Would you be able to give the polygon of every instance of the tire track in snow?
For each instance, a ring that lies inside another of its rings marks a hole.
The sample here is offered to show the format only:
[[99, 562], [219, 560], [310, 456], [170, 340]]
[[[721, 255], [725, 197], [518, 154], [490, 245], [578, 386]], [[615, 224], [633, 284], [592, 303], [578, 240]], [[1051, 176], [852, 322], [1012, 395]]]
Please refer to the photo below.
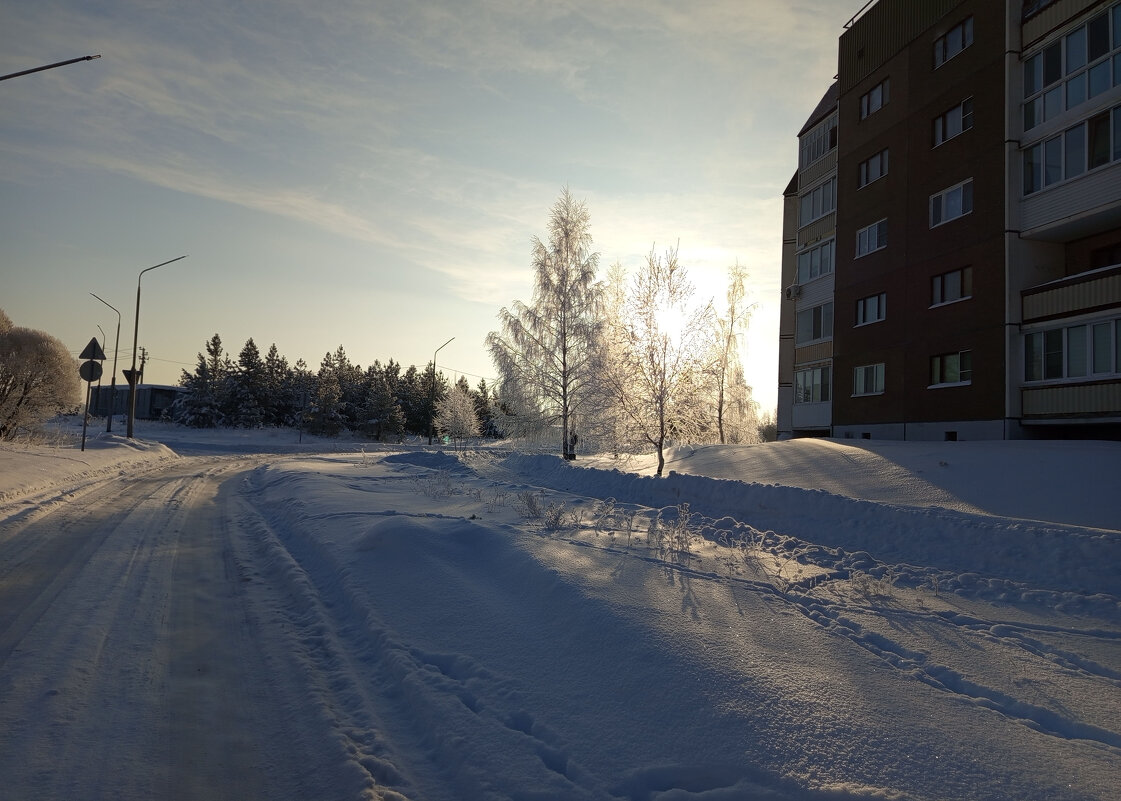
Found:
[[[354, 566], [337, 563], [330, 551], [302, 528], [304, 517], [295, 498], [287, 509], [254, 506], [254, 539], [267, 544], [260, 556], [269, 563], [270, 583], [284, 582], [289, 599], [284, 612], [293, 628], [295, 641], [327, 723], [344, 738], [350, 761], [366, 771], [367, 787], [425, 798], [506, 798], [499, 790], [510, 761], [521, 763], [516, 773], [537, 773], [533, 784], [559, 798], [601, 798], [578, 766], [571, 763], [562, 746], [512, 700], [518, 691], [467, 657], [430, 651], [400, 640], [398, 634], [386, 626], [351, 576]], [[405, 753], [427, 755], [424, 765], [403, 764], [393, 744], [399, 738]], [[459, 525], [462, 519], [421, 515], [427, 523]], [[256, 486], [277, 488], [275, 480], [254, 476]], [[498, 753], [491, 748], [496, 738], [506, 744]], [[384, 765], [393, 769], [390, 775], [378, 775]], [[407, 515], [395, 515], [396, 524], [408, 519]], [[535, 771], [525, 760], [538, 764]]]

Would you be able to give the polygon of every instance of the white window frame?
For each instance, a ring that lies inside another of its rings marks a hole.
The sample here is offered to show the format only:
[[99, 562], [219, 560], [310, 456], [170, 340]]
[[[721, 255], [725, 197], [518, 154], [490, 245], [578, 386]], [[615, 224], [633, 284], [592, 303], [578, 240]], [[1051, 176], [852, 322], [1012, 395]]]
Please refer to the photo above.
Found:
[[969, 97], [934, 119], [933, 124], [933, 148], [937, 147], [973, 128], [973, 98]]
[[973, 198], [973, 179], [970, 178], [957, 184], [930, 196], [929, 203], [929, 214], [930, 228], [935, 228], [948, 223], [972, 213], [974, 207]]
[[822, 158], [836, 147], [838, 115], [834, 112], [828, 118], [801, 137], [799, 152], [799, 169], [804, 169]]
[[[931, 370], [930, 374], [931, 382], [927, 388], [929, 389], [970, 385], [972, 373], [972, 352], [969, 348], [964, 350], [933, 355], [930, 360]], [[959, 377], [956, 381], [943, 380], [949, 365], [956, 364], [956, 371]]]
[[[973, 282], [972, 267], [968, 265], [961, 268], [933, 276], [931, 280], [931, 301], [930, 308], [938, 307], [952, 304], [971, 299], [973, 295]], [[947, 279], [955, 276], [959, 294], [955, 297], [946, 298]]]
[[865, 119], [880, 109], [889, 102], [890, 88], [890, 78], [886, 77], [860, 97], [860, 120]]
[[[1076, 323], [1049, 327], [1027, 332], [1023, 334], [1024, 384], [1085, 382], [1121, 375], [1121, 317], [1081, 321]], [[1056, 357], [1058, 370], [1048, 375], [1048, 354]], [[1028, 362], [1033, 354], [1036, 358], [1035, 371]], [[1100, 340], [1096, 334], [1100, 332], [1105, 334]], [[1034, 347], [1029, 347], [1029, 340], [1036, 343]], [[1081, 361], [1081, 366], [1075, 364], [1076, 359]]]
[[934, 68], [938, 69], [972, 45], [974, 40], [973, 33], [973, 17], [970, 16], [950, 29], [946, 34], [936, 40], [934, 44]]
[[814, 367], [795, 370], [795, 387], [794, 404], [824, 403], [831, 401], [831, 368], [827, 364]]
[[[795, 321], [795, 344], [799, 347], [830, 340], [833, 336], [834, 326], [834, 305], [832, 300], [806, 308], [798, 310]], [[802, 321], [805, 315], [809, 315], [810, 323], [809, 337], [803, 337]]]
[[819, 277], [833, 273], [836, 254], [834, 237], [803, 251], [797, 255], [797, 272], [799, 284], [805, 284]]
[[889, 167], [889, 150], [885, 148], [859, 164], [858, 189], [862, 188], [887, 175]]
[[[1096, 14], [1085, 23], [1048, 42], [1022, 60], [1024, 99], [1022, 106], [1024, 131], [1028, 131], [1097, 97], [1117, 85], [1115, 60], [1121, 57], [1121, 5], [1115, 4]], [[1098, 40], [1090, 34], [1096, 26], [1104, 46], [1094, 51], [1093, 44]]]
[[856, 304], [856, 321], [854, 327], [859, 327], [876, 323], [886, 319], [886, 292], [881, 292], [876, 294], [859, 299]]
[[800, 196], [799, 213], [799, 227], [803, 227], [816, 221], [835, 211], [836, 207], [837, 185], [836, 176], [832, 176]]
[[[853, 388], [852, 397], [860, 397], [884, 394], [885, 378], [885, 366], [883, 362], [855, 367], [853, 373]], [[868, 374], [871, 374], [871, 381], [868, 381]], [[871, 383], [872, 389], [865, 389]]]
[[859, 258], [887, 247], [887, 217], [857, 231], [856, 251], [855, 258]]

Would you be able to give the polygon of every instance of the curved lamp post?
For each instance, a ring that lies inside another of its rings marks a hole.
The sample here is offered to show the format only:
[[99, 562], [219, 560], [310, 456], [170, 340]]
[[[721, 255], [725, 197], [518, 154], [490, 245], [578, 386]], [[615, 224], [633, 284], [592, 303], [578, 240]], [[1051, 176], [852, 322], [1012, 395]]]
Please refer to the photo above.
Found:
[[129, 402], [129, 409], [127, 421], [127, 438], [133, 438], [134, 428], [137, 382], [136, 361], [138, 346], [138, 334], [141, 291], [141, 280], [144, 273], [188, 257], [185, 255], [153, 266], [140, 271], [138, 278], [134, 331], [134, 339], [132, 361], [132, 366], [129, 376], [130, 391]]
[[114, 352], [113, 368], [111, 380], [111, 391], [110, 406], [106, 431], [108, 433], [112, 432], [112, 420], [115, 409], [115, 382], [117, 363], [117, 354], [119, 347], [119, 340], [121, 321], [121, 314], [118, 310], [95, 294], [91, 292], [90, 294], [112, 310], [117, 313], [118, 318], [118, 322]]
[[436, 370], [436, 354], [448, 344], [456, 338], [452, 337], [436, 349], [434, 352], [432, 363], [432, 375], [430, 389], [429, 435], [427, 443], [431, 446], [433, 443], [434, 415]]

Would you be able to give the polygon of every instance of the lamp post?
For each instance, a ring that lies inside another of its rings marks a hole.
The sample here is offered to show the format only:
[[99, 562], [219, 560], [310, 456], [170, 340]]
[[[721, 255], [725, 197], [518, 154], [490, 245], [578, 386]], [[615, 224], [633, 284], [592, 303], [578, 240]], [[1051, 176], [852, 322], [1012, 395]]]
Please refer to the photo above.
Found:
[[434, 415], [436, 370], [436, 354], [448, 344], [456, 338], [452, 337], [436, 349], [434, 352], [432, 363], [432, 372], [430, 389], [429, 432], [428, 443], [430, 447], [433, 443]]
[[101, 54], [96, 54], [75, 58], [9, 74], [0, 76], [0, 81], [22, 76], [42, 71], [83, 61], [88, 61], [101, 58]]
[[134, 339], [131, 371], [128, 375], [130, 387], [129, 404], [127, 423], [127, 438], [133, 438], [134, 432], [135, 409], [137, 389], [136, 385], [137, 381], [136, 362], [138, 347], [139, 312], [141, 295], [141, 280], [144, 273], [188, 257], [184, 255], [142, 270], [138, 275], [138, 279], [134, 330]]
[[115, 382], [117, 363], [117, 354], [119, 346], [119, 340], [121, 321], [121, 314], [118, 310], [95, 294], [91, 292], [90, 294], [112, 310], [117, 313], [118, 321], [114, 351], [113, 369], [111, 380], [111, 394], [106, 432], [111, 434], [112, 428], [113, 416], [115, 409]]

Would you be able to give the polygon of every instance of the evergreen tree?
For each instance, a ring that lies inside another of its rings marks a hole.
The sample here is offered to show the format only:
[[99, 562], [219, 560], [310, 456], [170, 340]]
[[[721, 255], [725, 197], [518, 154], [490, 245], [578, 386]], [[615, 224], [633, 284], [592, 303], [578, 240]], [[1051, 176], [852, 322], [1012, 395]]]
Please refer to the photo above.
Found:
[[498, 437], [498, 430], [494, 420], [493, 399], [485, 378], [481, 378], [475, 390], [471, 393], [479, 423], [479, 429], [482, 436], [489, 437]]
[[215, 428], [223, 422], [223, 416], [219, 400], [217, 384], [211, 373], [211, 361], [200, 352], [194, 373], [182, 372], [180, 384], [187, 391], [178, 397], [171, 407], [171, 419], [178, 424], [196, 428]]
[[249, 428], [256, 428], [265, 424], [266, 407], [268, 395], [266, 369], [254, 340], [250, 337], [239, 355], [237, 366], [227, 377], [227, 402], [229, 409], [226, 423], [234, 427]]
[[365, 408], [365, 418], [364, 429], [368, 435], [380, 441], [398, 441], [405, 430], [405, 418], [400, 406], [390, 389], [383, 370], [379, 369], [379, 365], [375, 361], [375, 365], [367, 370], [368, 384], [368, 392]]
[[286, 358], [280, 355], [275, 342], [270, 347], [264, 361], [264, 378], [265, 388], [264, 411], [264, 425], [269, 426], [280, 426], [288, 424], [295, 408], [295, 402], [290, 392], [290, 368]]
[[310, 410], [310, 429], [315, 433], [330, 436], [337, 436], [345, 426], [341, 408], [342, 398], [342, 391], [333, 355], [327, 352], [322, 362], [318, 374], [318, 381], [313, 404]]

